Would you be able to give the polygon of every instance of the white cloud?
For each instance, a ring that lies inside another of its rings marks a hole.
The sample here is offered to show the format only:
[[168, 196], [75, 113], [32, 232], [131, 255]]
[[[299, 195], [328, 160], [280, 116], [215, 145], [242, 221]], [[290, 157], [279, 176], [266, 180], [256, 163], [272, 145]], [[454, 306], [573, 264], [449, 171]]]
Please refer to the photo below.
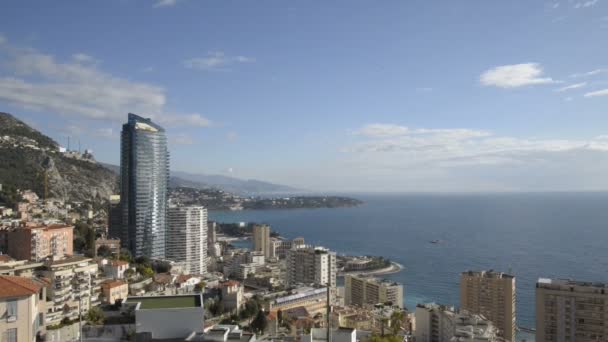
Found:
[[111, 128], [99, 128], [94, 131], [94, 135], [98, 137], [105, 138], [113, 138], [117, 136], [116, 132]]
[[168, 139], [169, 137], [169, 141], [171, 144], [184, 145], [192, 145], [194, 142], [193, 138], [189, 135], [184, 133], [180, 133], [176, 134], [169, 134]]
[[369, 124], [354, 132], [357, 135], [364, 136], [370, 138], [386, 138], [410, 136], [420, 136], [424, 135], [429, 136], [441, 136], [445, 138], [462, 139], [488, 136], [492, 134], [486, 131], [466, 129], [457, 128], [453, 129], [428, 129], [424, 128], [410, 129], [407, 127], [394, 124], [382, 124], [376, 123], [374, 124]]
[[556, 83], [558, 82], [549, 77], [542, 77], [543, 73], [541, 66], [537, 63], [524, 63], [520, 64], [499, 66], [485, 71], [480, 77], [481, 84], [487, 86], [494, 86], [502, 88], [513, 88], [531, 85]]
[[72, 55], [72, 57], [76, 62], [85, 63], [94, 63], [98, 62], [98, 60], [89, 55], [82, 53], [79, 53]]
[[164, 114], [156, 116], [153, 116], [153, 119], [162, 125], [171, 126], [199, 127], [207, 127], [211, 125], [211, 121], [206, 118], [200, 114], [196, 113], [186, 114], [176, 114], [173, 113], [169, 114]]
[[608, 96], [608, 89], [604, 89], [600, 90], [586, 93], [585, 92], [584, 97], [595, 97], [604, 96]]
[[24, 108], [86, 119], [98, 119], [124, 123], [127, 113], [131, 112], [158, 119], [162, 123], [172, 126], [206, 127], [210, 125], [210, 121], [200, 114], [167, 113], [165, 108], [166, 100], [165, 89], [156, 85], [128, 80], [100, 70], [94, 62], [96, 58], [82, 53], [74, 54], [69, 61], [57, 61], [54, 56], [42, 53], [30, 48], [11, 48], [6, 48], [7, 56], [13, 58], [5, 64], [16, 77], [0, 77], [0, 100]]
[[555, 90], [557, 92], [563, 92], [569, 90], [581, 88], [586, 86], [587, 84], [587, 82], [580, 82], [582, 83], [578, 83], [562, 87]]
[[596, 75], [608, 72], [608, 69], [600, 68], [601, 69], [596, 69], [588, 72], [580, 73], [576, 73], [571, 75], [570, 77], [576, 78], [585, 77], [595, 76]]
[[0, 45], [5, 44], [7, 41], [6, 37], [0, 33]]
[[178, 2], [178, 0], [159, 0], [152, 6], [155, 8], [166, 7], [170, 7], [175, 6]]
[[238, 138], [238, 133], [233, 131], [227, 133], [226, 137], [229, 142], [235, 142]]
[[386, 137], [401, 136], [406, 134], [410, 131], [407, 127], [391, 124], [370, 124], [363, 127], [359, 130], [354, 133], [365, 136], [370, 137], [374, 137], [379, 138]]
[[186, 68], [201, 70], [221, 70], [226, 71], [231, 70], [227, 67], [236, 63], [250, 63], [255, 62], [254, 58], [243, 56], [237, 56], [233, 57], [227, 56], [221, 51], [212, 51], [207, 53], [206, 57], [198, 57], [189, 59], [184, 61], [183, 64]]
[[[555, 139], [531, 139], [497, 136], [487, 130], [463, 129], [436, 129], [418, 128], [416, 129], [409, 129], [401, 134], [387, 135], [361, 135], [364, 139], [349, 147], [345, 151], [369, 156], [373, 160], [373, 155], [388, 153], [399, 160], [406, 160], [410, 163], [431, 163], [443, 166], [450, 165], [451, 161], [457, 159], [459, 164], [466, 163], [474, 164], [483, 163], [511, 162], [516, 159], [513, 155], [523, 155], [532, 151], [556, 152], [577, 149], [588, 149], [604, 151], [608, 151], [608, 141], [599, 139], [577, 140]], [[365, 132], [369, 125], [364, 127], [358, 132]], [[395, 126], [389, 125], [374, 124], [375, 127], [382, 126]]]
[[579, 2], [574, 5], [574, 8], [578, 9], [582, 8], [586, 8], [595, 6], [599, 1], [600, 0], [589, 0], [587, 1]]
[[559, 3], [554, 3], [552, 6], [553, 9], [557, 9], [560, 5]]

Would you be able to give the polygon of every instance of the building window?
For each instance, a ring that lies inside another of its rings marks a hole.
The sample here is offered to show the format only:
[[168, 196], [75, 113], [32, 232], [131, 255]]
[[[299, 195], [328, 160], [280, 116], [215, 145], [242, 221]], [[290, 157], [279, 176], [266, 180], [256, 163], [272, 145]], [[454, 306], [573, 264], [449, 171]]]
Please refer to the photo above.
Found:
[[3, 341], [10, 342], [17, 342], [17, 329], [15, 328], [11, 328], [13, 329], [7, 329], [5, 333], [3, 334], [5, 335]]
[[18, 309], [18, 301], [16, 300], [9, 300], [11, 301], [7, 301], [7, 317], [9, 321], [12, 321], [17, 319]]

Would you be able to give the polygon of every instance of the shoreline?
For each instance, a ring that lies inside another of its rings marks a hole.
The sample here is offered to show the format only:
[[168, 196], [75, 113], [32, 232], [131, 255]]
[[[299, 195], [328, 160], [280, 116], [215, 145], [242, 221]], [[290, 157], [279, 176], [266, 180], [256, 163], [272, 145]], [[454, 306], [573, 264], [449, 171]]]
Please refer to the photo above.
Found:
[[340, 272], [339, 271], [338, 276], [353, 275], [365, 275], [370, 276], [395, 274], [401, 272], [405, 267], [397, 262], [391, 261], [391, 265], [387, 267], [381, 269], [369, 270], [358, 271]]

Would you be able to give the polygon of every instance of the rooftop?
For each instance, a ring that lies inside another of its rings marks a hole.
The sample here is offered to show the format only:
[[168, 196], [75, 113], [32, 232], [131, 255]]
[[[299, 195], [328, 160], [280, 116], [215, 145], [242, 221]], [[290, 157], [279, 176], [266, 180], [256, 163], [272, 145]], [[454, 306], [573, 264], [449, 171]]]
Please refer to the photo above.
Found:
[[0, 298], [22, 297], [31, 295], [37, 293], [43, 286], [41, 283], [29, 278], [13, 276], [0, 276]]
[[202, 303], [200, 295], [181, 295], [179, 296], [166, 296], [144, 297], [131, 297], [127, 298], [127, 303], [139, 303], [138, 310], [159, 309], [191, 308], [201, 307]]
[[64, 259], [58, 260], [54, 260], [49, 262], [51, 266], [55, 266], [64, 265], [74, 263], [88, 262], [92, 259], [86, 257], [80, 256], [73, 256]]
[[608, 288], [608, 284], [600, 282], [592, 282], [578, 281], [570, 279], [557, 279], [543, 278], [539, 278], [537, 284], [538, 286], [547, 285], [555, 285], [560, 286], [558, 285], [574, 286], [591, 287], [603, 289]]
[[103, 287], [109, 288], [113, 288], [124, 285], [127, 285], [128, 283], [124, 281], [118, 280], [106, 280], [100, 285]]
[[470, 271], [463, 272], [462, 275], [464, 275], [487, 278], [495, 278], [499, 279], [504, 278], [509, 279], [516, 278], [513, 275], [502, 272], [497, 272], [493, 270], [484, 271], [476, 271], [468, 270]]

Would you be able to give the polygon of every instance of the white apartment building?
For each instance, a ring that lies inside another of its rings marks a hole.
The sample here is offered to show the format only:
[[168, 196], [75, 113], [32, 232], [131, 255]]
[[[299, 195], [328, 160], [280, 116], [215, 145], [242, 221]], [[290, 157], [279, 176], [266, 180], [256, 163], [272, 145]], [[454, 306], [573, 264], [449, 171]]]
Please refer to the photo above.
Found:
[[398, 283], [386, 280], [380, 280], [376, 278], [353, 275], [346, 275], [344, 284], [345, 288], [345, 293], [344, 297], [345, 305], [356, 305], [362, 307], [369, 305], [373, 305], [390, 302], [393, 306], [403, 307], [403, 285]]
[[608, 316], [605, 311], [608, 304], [608, 284], [602, 283], [593, 283], [562, 279], [552, 279], [540, 278], [536, 285], [536, 341], [573, 341], [581, 342], [604, 341], [608, 340]]
[[431, 303], [431, 304], [418, 304], [415, 311], [415, 323], [414, 336], [416, 342], [450, 342], [454, 341], [465, 342], [476, 342], [480, 341], [493, 342], [501, 342], [506, 341], [498, 335], [498, 328], [494, 326], [492, 322], [480, 315], [470, 313], [464, 310], [458, 312], [452, 307], [441, 305]]
[[271, 239], [271, 256], [280, 259], [285, 259], [287, 256], [287, 252], [293, 248], [305, 245], [305, 241], [303, 237], [299, 237], [292, 240], [286, 240], [274, 238]]
[[91, 306], [99, 305], [99, 295], [101, 292], [101, 284], [105, 279], [99, 275], [97, 264], [90, 261], [91, 259], [83, 257], [72, 257], [66, 259], [46, 262], [43, 270], [37, 272], [51, 281], [51, 286], [49, 286], [47, 293], [50, 303], [47, 304], [46, 325], [55, 325], [61, 322], [63, 318], [73, 319], [77, 319], [79, 314], [79, 306], [82, 314], [85, 314]]
[[246, 279], [250, 273], [255, 273], [257, 269], [265, 264], [265, 257], [263, 252], [256, 252], [246, 251], [248, 252], [236, 253], [231, 256], [226, 256], [224, 261], [223, 272], [226, 277], [235, 277], [239, 279]]
[[332, 287], [336, 287], [336, 253], [322, 247], [317, 247], [304, 245], [295, 247], [287, 252], [287, 263], [286, 282], [288, 286], [293, 286], [299, 284], [313, 284], [323, 286], [328, 284]]
[[207, 254], [207, 211], [204, 207], [198, 206], [179, 207], [173, 206], [168, 208], [168, 225], [166, 237], [166, 258], [182, 266], [185, 272], [191, 274], [206, 274], [208, 257]]

